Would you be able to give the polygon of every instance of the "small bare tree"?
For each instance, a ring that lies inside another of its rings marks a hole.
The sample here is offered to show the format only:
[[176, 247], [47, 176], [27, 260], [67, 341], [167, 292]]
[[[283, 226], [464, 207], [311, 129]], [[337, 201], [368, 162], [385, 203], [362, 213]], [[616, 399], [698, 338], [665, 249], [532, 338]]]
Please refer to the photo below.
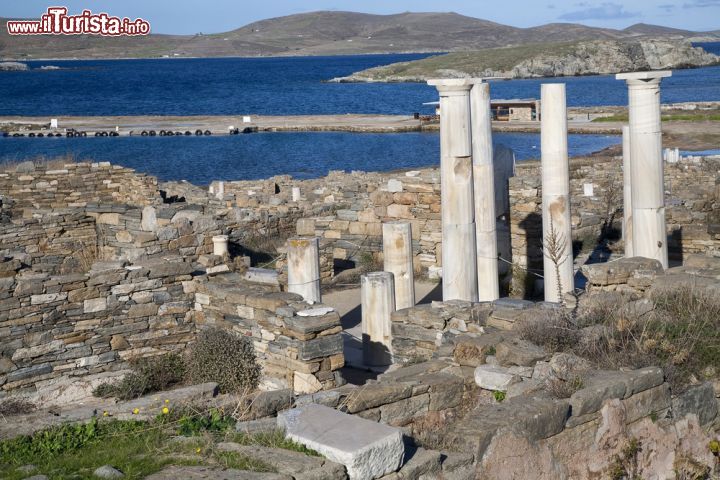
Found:
[[549, 225], [549, 230], [543, 240], [543, 251], [545, 256], [550, 259], [554, 266], [554, 271], [557, 283], [558, 297], [561, 306], [565, 307], [565, 302], [563, 294], [563, 286], [560, 271], [560, 267], [567, 259], [564, 255], [567, 245], [567, 240], [564, 235], [555, 228], [553, 219], [551, 214]]

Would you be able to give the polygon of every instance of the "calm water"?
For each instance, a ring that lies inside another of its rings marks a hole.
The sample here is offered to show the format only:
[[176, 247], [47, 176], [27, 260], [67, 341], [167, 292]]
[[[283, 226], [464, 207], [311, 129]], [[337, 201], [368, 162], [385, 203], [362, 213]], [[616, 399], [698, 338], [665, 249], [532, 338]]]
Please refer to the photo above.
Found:
[[[423, 84], [333, 84], [324, 81], [374, 66], [420, 58], [426, 55], [366, 55], [326, 57], [120, 60], [104, 61], [49, 61], [29, 62], [33, 69], [43, 65], [58, 65], [61, 70], [32, 70], [28, 72], [0, 72], [0, 115], [138, 115], [253, 114], [276, 115], [359, 113], [407, 114], [417, 111], [432, 112], [421, 103], [438, 99], [435, 89]], [[111, 162], [131, 167], [167, 180], [184, 179], [202, 184], [214, 179], [248, 179], [288, 173], [300, 178], [322, 176], [329, 170], [384, 170], [437, 164], [439, 156], [438, 134], [426, 133], [384, 134], [315, 133], [275, 133], [236, 136], [176, 137], [0, 139], [0, 161], [14, 161], [39, 156], [71, 155], [77, 158]], [[541, 83], [566, 82], [569, 106], [622, 105], [627, 103], [626, 85], [610, 76], [517, 80], [492, 83], [492, 98], [538, 98]], [[720, 100], [720, 66], [677, 71], [662, 83], [662, 102]], [[519, 160], [539, 157], [539, 136], [534, 134], [495, 134], [495, 141], [513, 148]], [[588, 154], [619, 142], [617, 137], [593, 135], [570, 136], [570, 155]], [[720, 54], [720, 43], [704, 44], [707, 49]]]
[[[325, 175], [330, 170], [358, 170], [371, 171], [421, 167], [439, 164], [439, 137], [437, 133], [362, 134], [346, 133], [294, 133], [262, 133], [246, 135], [201, 137], [100, 137], [74, 138], [0, 138], [0, 162], [22, 160], [40, 155], [50, 157], [69, 154], [81, 159], [110, 162], [130, 167], [157, 176], [162, 180], [187, 180], [196, 184], [206, 184], [213, 180], [258, 179], [280, 174], [289, 174], [297, 178], [311, 178]], [[538, 157], [540, 145], [539, 134], [496, 133], [494, 141], [513, 147], [519, 160]], [[571, 156], [589, 153], [620, 142], [617, 137], [594, 135], [571, 135], [568, 140]]]
[[[165, 59], [89, 61], [45, 61], [28, 63], [34, 68], [44, 65], [58, 65], [60, 70], [33, 70], [26, 72], [0, 72], [0, 115], [112, 115], [169, 114], [183, 115], [206, 114], [253, 114], [276, 115], [367, 113], [402, 114], [430, 110], [421, 103], [438, 99], [435, 89], [424, 84], [331, 84], [323, 81], [370, 67], [420, 58], [424, 55], [366, 55], [358, 56], [279, 58]], [[517, 80], [493, 83], [491, 89], [493, 98], [518, 98], [539, 97], [540, 83], [563, 82], [567, 84], [568, 106], [622, 105], [627, 103], [627, 89], [624, 82], [616, 81], [612, 75], [555, 79]], [[672, 77], [662, 82], [662, 101], [668, 102], [720, 100], [720, 66], [699, 69], [675, 71]], [[720, 51], [720, 43], [705, 44], [709, 50]]]

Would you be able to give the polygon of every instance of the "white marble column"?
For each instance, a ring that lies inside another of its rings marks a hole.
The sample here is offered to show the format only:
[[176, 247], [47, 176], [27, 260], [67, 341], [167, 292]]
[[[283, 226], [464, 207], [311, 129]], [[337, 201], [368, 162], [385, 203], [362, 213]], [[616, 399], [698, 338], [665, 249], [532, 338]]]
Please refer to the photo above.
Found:
[[428, 80], [429, 85], [437, 86], [440, 96], [441, 202], [442, 230], [442, 272], [443, 300], [454, 300], [477, 301], [478, 297], [477, 270], [473, 192], [470, 90], [474, 81], [467, 79]]
[[664, 200], [664, 167], [662, 153], [660, 98], [660, 83], [662, 78], [671, 76], [671, 71], [655, 71], [618, 74], [615, 79], [626, 80], [629, 92], [629, 124], [630, 138], [632, 222], [633, 255], [659, 260], [664, 268], [668, 267], [667, 239]]
[[394, 292], [397, 310], [415, 307], [415, 296], [412, 239], [412, 231], [410, 222], [395, 221], [384, 223], [382, 227], [384, 271], [392, 273], [394, 277]]
[[294, 237], [287, 240], [287, 248], [288, 274], [288, 291], [294, 293], [301, 295], [306, 302], [312, 304], [321, 302], [320, 279], [319, 252], [319, 239], [316, 237]]
[[301, 192], [299, 187], [292, 187], [291, 193], [293, 202], [297, 202], [300, 201], [301, 197]]
[[391, 327], [391, 315], [395, 310], [395, 303], [393, 274], [389, 272], [374, 272], [361, 276], [361, 317], [363, 356], [363, 364], [370, 366], [383, 366], [392, 364]]
[[543, 247], [544, 265], [544, 290], [545, 300], [549, 302], [562, 302], [562, 294], [573, 291], [574, 285], [569, 187], [569, 168], [567, 138], [567, 117], [565, 84], [542, 84], [541, 89], [541, 149], [542, 195]]
[[493, 158], [492, 132], [490, 102], [490, 85], [478, 79], [471, 91], [473, 181], [474, 185], [473, 191], [476, 231], [476, 245], [478, 288], [478, 301], [492, 301], [499, 298], [499, 274], [498, 269], [497, 222], [495, 202], [495, 180]]
[[212, 237], [213, 245], [213, 254], [219, 256], [224, 256], [228, 254], [228, 235], [218, 235]]
[[623, 158], [623, 232], [622, 230], [625, 251], [623, 255], [627, 258], [633, 257], [632, 213], [632, 183], [631, 174], [632, 170], [631, 163], [630, 130], [630, 126], [623, 126], [622, 132]]

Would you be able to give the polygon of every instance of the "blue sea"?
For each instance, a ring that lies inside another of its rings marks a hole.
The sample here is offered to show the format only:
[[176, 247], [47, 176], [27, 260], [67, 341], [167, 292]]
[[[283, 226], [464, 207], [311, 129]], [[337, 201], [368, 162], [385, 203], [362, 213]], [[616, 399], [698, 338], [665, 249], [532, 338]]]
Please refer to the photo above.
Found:
[[[61, 61], [30, 61], [30, 72], [0, 72], [0, 115], [62, 116], [67, 115], [278, 115], [361, 113], [392, 114], [431, 113], [422, 103], [438, 99], [435, 89], [424, 84], [339, 84], [326, 81], [374, 66], [422, 58], [425, 54], [310, 57]], [[302, 178], [322, 176], [329, 170], [384, 170], [436, 165], [439, 157], [438, 134], [426, 133], [384, 134], [322, 133], [271, 133], [237, 136], [189, 137], [45, 139], [0, 138], [0, 162], [40, 156], [68, 155], [129, 166], [167, 180], [185, 179], [200, 184], [215, 179], [240, 179], [259, 178], [277, 174], [291, 174]], [[492, 98], [538, 98], [542, 82], [566, 82], [568, 106], [621, 105], [627, 104], [627, 87], [611, 75], [552, 79], [536, 79], [495, 82], [491, 86]], [[720, 100], [720, 66], [678, 71], [662, 82], [662, 102]], [[539, 136], [535, 134], [495, 134], [495, 140], [514, 149], [519, 160], [539, 157]], [[619, 142], [617, 137], [597, 135], [570, 135], [570, 155], [588, 154]], [[709, 50], [720, 53], [720, 43], [704, 45]], [[59, 70], [40, 70], [45, 65], [58, 66]]]

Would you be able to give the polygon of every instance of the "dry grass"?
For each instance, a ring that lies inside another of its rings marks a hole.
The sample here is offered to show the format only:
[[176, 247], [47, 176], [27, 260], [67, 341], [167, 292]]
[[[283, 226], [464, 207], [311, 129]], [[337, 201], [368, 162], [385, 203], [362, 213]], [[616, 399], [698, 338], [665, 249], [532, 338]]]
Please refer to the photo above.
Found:
[[578, 375], [575, 375], [567, 380], [553, 379], [548, 380], [545, 384], [545, 390], [554, 397], [560, 399], [570, 398], [575, 392], [583, 388], [584, 384], [584, 380], [582, 376]]
[[19, 415], [32, 412], [36, 408], [34, 404], [22, 398], [10, 397], [0, 400], [0, 417]]
[[51, 157], [40, 156], [28, 159], [21, 160], [5, 161], [0, 164], [0, 171], [10, 172], [15, 170], [18, 165], [28, 161], [32, 162], [37, 170], [50, 170], [63, 169], [66, 164], [78, 163], [79, 161], [73, 154], [68, 154], [63, 156]]
[[640, 368], [653, 365], [662, 367], [673, 388], [681, 390], [689, 384], [699, 380], [717, 378], [720, 373], [720, 299], [703, 292], [684, 287], [668, 291], [654, 293], [648, 301], [632, 301], [624, 296], [602, 297], [589, 305], [578, 310], [576, 319], [564, 311], [549, 311], [546, 318], [535, 318], [522, 323], [517, 327], [521, 336], [552, 351], [570, 351], [587, 359], [600, 368], [614, 369], [625, 368]]

